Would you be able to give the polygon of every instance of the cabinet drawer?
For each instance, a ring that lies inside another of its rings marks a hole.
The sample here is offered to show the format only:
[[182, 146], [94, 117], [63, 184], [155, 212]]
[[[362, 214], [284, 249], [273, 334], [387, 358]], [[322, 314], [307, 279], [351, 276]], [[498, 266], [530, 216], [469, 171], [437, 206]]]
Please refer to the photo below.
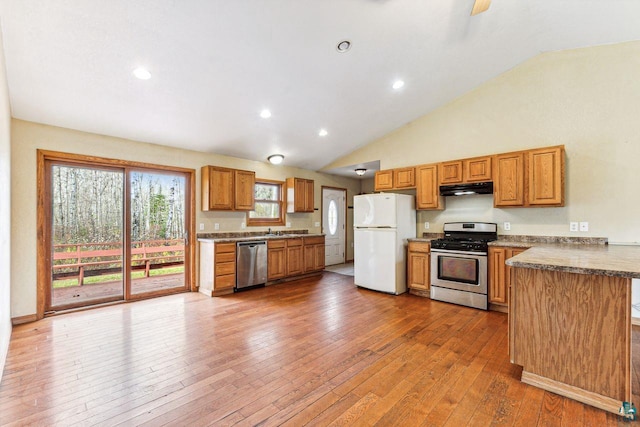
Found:
[[324, 237], [305, 237], [304, 239], [304, 243], [305, 245], [324, 244], [325, 242]]
[[429, 253], [430, 251], [430, 243], [424, 242], [409, 242], [408, 249], [409, 251], [414, 252]]
[[215, 254], [231, 252], [235, 253], [236, 245], [236, 243], [218, 243], [216, 244], [215, 245]]
[[216, 276], [215, 281], [215, 289], [218, 290], [222, 288], [230, 288], [235, 286], [236, 278], [235, 274], [232, 274], [228, 275]]
[[235, 253], [231, 252], [224, 252], [226, 253], [222, 253], [216, 254], [215, 261], [217, 263], [221, 263], [234, 262], [236, 257], [235, 258]]
[[287, 247], [289, 247], [302, 246], [303, 242], [302, 238], [295, 238], [291, 239], [288, 239], [287, 243]]
[[235, 274], [235, 262], [225, 262], [221, 263], [216, 263], [215, 268], [215, 272], [216, 276], [231, 274]]
[[282, 239], [280, 240], [268, 240], [267, 243], [268, 248], [273, 249], [286, 247], [286, 241]]

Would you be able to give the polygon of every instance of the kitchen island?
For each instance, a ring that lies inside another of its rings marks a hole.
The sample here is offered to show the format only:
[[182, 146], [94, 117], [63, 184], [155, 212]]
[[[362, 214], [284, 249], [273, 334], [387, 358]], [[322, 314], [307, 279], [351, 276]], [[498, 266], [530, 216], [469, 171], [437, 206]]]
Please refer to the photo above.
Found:
[[[509, 327], [509, 347], [511, 363], [523, 366], [522, 378], [524, 382], [611, 412], [619, 413], [625, 402], [631, 402], [631, 278], [640, 278], [640, 246], [588, 245], [541, 245], [529, 249], [505, 262], [512, 268]], [[622, 415], [631, 416], [623, 410]]]

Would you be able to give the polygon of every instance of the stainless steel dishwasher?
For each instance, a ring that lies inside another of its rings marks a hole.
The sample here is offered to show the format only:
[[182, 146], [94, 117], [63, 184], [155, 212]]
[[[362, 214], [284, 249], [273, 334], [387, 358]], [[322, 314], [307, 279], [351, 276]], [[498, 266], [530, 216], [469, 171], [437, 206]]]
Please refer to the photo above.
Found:
[[235, 291], [243, 290], [265, 284], [267, 281], [267, 246], [266, 241], [250, 241], [248, 242], [237, 242], [237, 249], [236, 272], [236, 282]]

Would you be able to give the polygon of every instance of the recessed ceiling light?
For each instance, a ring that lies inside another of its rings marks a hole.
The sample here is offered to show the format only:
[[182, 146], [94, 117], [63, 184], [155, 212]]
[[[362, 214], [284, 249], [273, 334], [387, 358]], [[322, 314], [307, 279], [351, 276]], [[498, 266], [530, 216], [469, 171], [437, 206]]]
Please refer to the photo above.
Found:
[[336, 46], [337, 51], [341, 53], [343, 53], [349, 50], [351, 46], [351, 42], [348, 40], [342, 40], [344, 41], [340, 41]]
[[393, 89], [397, 90], [402, 88], [405, 84], [404, 81], [400, 80], [396, 80], [392, 85]]
[[146, 69], [142, 67], [139, 67], [133, 70], [133, 72], [134, 76], [142, 80], [147, 80], [151, 78], [151, 73]]
[[270, 118], [272, 114], [271, 114], [270, 110], [267, 109], [263, 109], [260, 113], [260, 117], [265, 118]]
[[323, 137], [328, 135], [328, 131], [327, 130], [323, 128], [324, 129], [320, 129], [318, 133], [319, 136]]
[[275, 165], [283, 163], [284, 157], [282, 154], [272, 154], [274, 155], [270, 155], [267, 159], [270, 163]]

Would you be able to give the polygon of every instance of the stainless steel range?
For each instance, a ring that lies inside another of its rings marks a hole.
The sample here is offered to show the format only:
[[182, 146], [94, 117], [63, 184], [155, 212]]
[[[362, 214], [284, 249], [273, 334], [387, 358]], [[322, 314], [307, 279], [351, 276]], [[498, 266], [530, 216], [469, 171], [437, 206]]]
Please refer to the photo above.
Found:
[[445, 238], [431, 241], [431, 299], [453, 303], [486, 310], [488, 306], [487, 264], [488, 242], [497, 239], [497, 223], [460, 222], [444, 224]]

